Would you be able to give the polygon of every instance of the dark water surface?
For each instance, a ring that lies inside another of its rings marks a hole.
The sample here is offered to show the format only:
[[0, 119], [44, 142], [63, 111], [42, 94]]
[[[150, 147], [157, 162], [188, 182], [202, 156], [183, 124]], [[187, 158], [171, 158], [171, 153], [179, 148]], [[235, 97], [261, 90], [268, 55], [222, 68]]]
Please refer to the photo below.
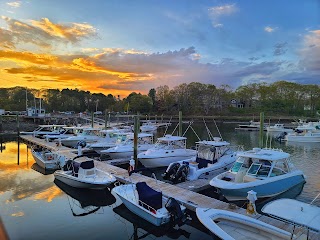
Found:
[[[167, 226], [163, 227], [155, 227], [147, 222], [128, 211], [117, 197], [112, 195], [109, 190], [78, 190], [70, 187], [60, 182], [55, 182], [52, 172], [45, 172], [36, 165], [28, 147], [22, 142], [18, 150], [18, 142], [14, 140], [7, 140], [2, 145], [0, 156], [0, 215], [10, 239], [147, 239], [213, 239], [212, 235], [197, 221], [194, 214], [190, 213], [193, 220], [179, 227], [171, 228]], [[295, 166], [303, 171], [307, 178], [307, 182], [297, 199], [309, 203], [320, 191], [320, 143], [314, 144], [294, 144], [280, 143], [272, 141], [270, 147], [279, 148], [291, 154], [291, 159]], [[258, 146], [259, 138], [259, 132], [242, 132], [234, 130], [235, 124], [220, 124], [219, 129], [224, 140], [228, 141], [234, 146], [242, 145], [245, 150]], [[203, 124], [194, 124], [193, 128], [201, 139], [207, 139], [207, 132]], [[190, 129], [187, 133], [189, 147], [198, 139]], [[213, 123], [207, 123], [214, 136], [220, 136]], [[156, 135], [161, 136], [164, 132], [163, 128]], [[320, 199], [314, 203], [320, 207]], [[173, 128], [166, 133], [171, 133]]]

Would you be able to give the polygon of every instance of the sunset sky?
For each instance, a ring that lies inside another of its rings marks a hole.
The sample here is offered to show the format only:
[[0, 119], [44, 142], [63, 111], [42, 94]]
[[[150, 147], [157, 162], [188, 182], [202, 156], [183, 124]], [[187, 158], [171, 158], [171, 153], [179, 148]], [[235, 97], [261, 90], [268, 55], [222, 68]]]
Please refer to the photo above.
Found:
[[218, 87], [227, 84], [234, 89], [241, 85], [257, 82], [271, 83], [280, 80], [292, 81], [302, 84], [320, 84], [320, 0], [251, 0], [239, 1], [197, 0], [96, 0], [92, 1], [70, 0], [50, 0], [4, 1], [0, 0], [0, 75], [1, 87], [22, 86], [32, 88], [76, 88], [92, 92], [125, 96], [132, 92], [148, 93], [151, 88], [167, 85], [171, 88], [182, 83], [198, 82], [213, 84]]

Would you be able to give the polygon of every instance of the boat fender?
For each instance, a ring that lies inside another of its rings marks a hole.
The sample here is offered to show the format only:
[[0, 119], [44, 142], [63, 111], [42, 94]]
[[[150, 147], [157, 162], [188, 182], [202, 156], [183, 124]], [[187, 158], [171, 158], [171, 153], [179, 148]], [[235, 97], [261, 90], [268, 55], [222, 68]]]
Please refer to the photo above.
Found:
[[175, 223], [173, 224], [178, 224], [180, 227], [186, 219], [186, 218], [183, 212], [182, 212], [179, 204], [174, 198], [170, 197], [165, 204], [165, 207], [170, 214], [171, 218], [171, 222]]
[[180, 166], [180, 163], [174, 162], [175, 163], [171, 163], [168, 167], [164, 174], [162, 175], [163, 179], [168, 180], [172, 178], [172, 176], [174, 176], [175, 175], [177, 171]]

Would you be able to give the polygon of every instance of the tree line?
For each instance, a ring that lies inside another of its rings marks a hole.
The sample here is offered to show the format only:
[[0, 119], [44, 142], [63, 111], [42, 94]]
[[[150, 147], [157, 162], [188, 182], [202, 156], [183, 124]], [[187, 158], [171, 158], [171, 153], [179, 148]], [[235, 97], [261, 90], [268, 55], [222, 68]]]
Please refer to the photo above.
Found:
[[42, 106], [48, 112], [63, 112], [67, 111], [82, 112], [91, 112], [98, 111], [116, 113], [130, 113], [135, 114], [138, 112], [142, 114], [175, 114], [180, 110], [186, 115], [229, 115], [254, 114], [262, 111], [270, 115], [282, 115], [317, 116], [320, 105], [320, 85], [305, 85], [284, 81], [279, 81], [271, 84], [263, 83], [255, 83], [241, 86], [234, 90], [227, 85], [217, 87], [211, 84], [205, 84], [197, 82], [193, 82], [189, 84], [183, 83], [171, 89], [167, 85], [151, 89], [147, 95], [139, 93], [133, 92], [123, 99], [117, 96], [111, 94], [105, 95], [101, 93], [94, 93], [77, 89], [43, 89], [39, 90], [35, 89], [28, 89], [20, 87], [8, 88], [0, 88], [0, 109], [15, 111], [24, 111], [27, 106], [39, 106], [41, 97]]

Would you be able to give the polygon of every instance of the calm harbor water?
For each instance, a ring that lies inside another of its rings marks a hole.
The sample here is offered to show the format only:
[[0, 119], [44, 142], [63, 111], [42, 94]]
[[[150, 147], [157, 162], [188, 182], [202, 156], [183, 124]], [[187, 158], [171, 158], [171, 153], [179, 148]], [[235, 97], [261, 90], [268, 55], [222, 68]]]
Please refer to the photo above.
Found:
[[[72, 188], [60, 182], [54, 182], [54, 177], [52, 173], [43, 171], [36, 165], [28, 147], [24, 143], [20, 143], [19, 152], [17, 140], [11, 139], [2, 144], [0, 155], [0, 215], [10, 239], [100, 239], [213, 239], [212, 235], [196, 220], [196, 216], [191, 213], [192, 220], [181, 226], [173, 228], [166, 227], [155, 227], [128, 211], [117, 197], [112, 195], [109, 190], [80, 190]], [[307, 181], [300, 195], [295, 198], [308, 203], [320, 192], [320, 144], [296, 144], [280, 143], [272, 141], [270, 147], [282, 149], [291, 154], [291, 159], [295, 166], [303, 171], [306, 176]], [[242, 145], [245, 150], [258, 146], [259, 136], [258, 132], [243, 132], [234, 130], [235, 124], [220, 124], [219, 129], [224, 140], [228, 141], [234, 146]], [[207, 133], [203, 123], [193, 124], [194, 131], [203, 139], [207, 139]], [[189, 147], [199, 139], [190, 129], [187, 134]], [[219, 135], [214, 124], [210, 122], [209, 127], [214, 137]], [[160, 136], [164, 133], [163, 129], [156, 134]], [[320, 207], [320, 199], [314, 203]], [[166, 133], [171, 133], [170, 128]]]

